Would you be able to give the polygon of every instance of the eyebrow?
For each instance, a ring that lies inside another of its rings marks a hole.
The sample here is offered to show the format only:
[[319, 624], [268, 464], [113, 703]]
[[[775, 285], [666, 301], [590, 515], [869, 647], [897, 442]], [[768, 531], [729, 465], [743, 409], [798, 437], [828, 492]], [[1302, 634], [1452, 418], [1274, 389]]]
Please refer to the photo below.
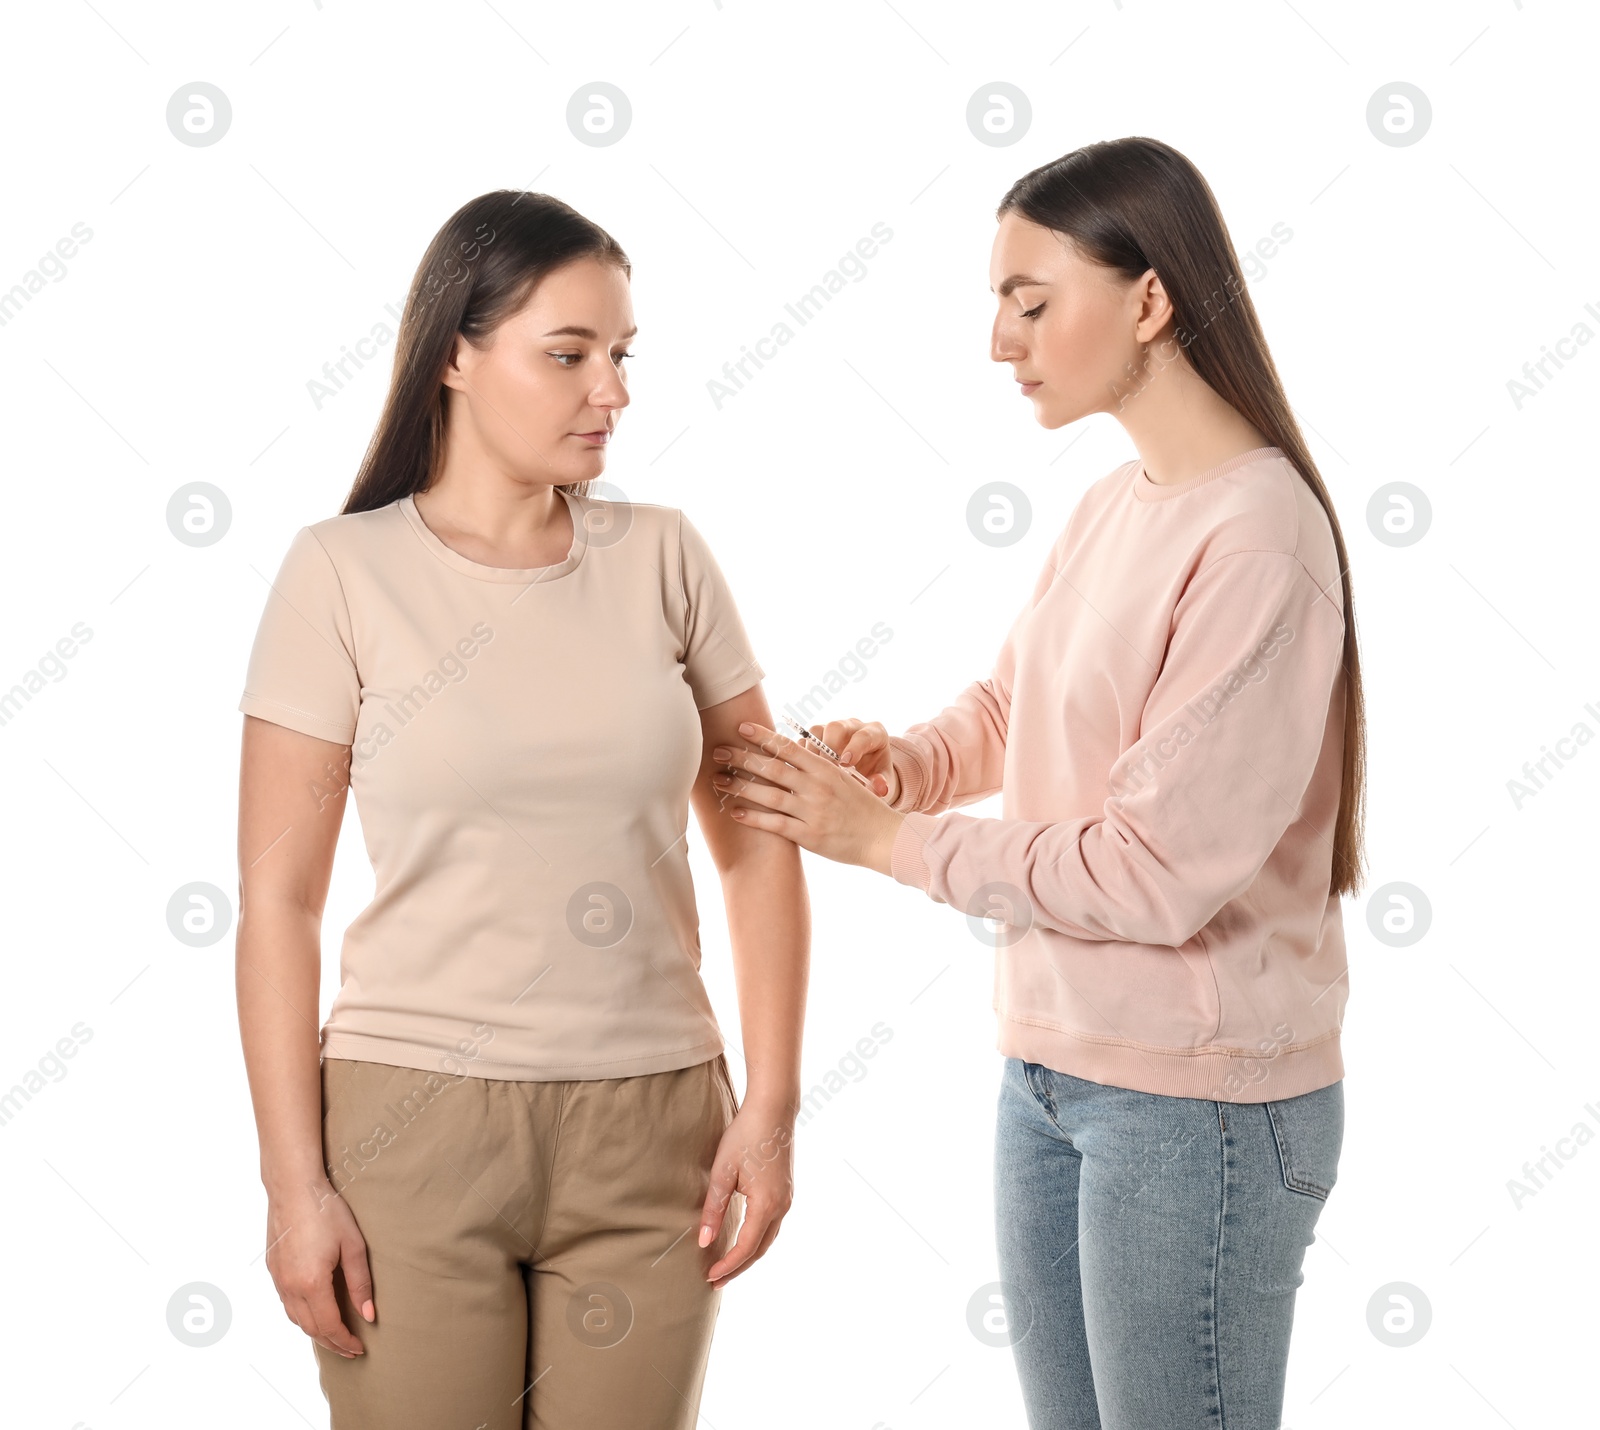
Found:
[[[593, 340], [597, 339], [597, 334], [594, 330], [582, 326], [570, 325], [544, 333], [545, 337], [568, 335]], [[636, 326], [621, 336], [621, 341], [625, 341], [637, 335], [638, 330]]]
[[1021, 286], [1048, 286], [1042, 281], [1027, 275], [1011, 275], [1003, 281], [998, 291], [1000, 297], [1007, 297], [1017, 288]]

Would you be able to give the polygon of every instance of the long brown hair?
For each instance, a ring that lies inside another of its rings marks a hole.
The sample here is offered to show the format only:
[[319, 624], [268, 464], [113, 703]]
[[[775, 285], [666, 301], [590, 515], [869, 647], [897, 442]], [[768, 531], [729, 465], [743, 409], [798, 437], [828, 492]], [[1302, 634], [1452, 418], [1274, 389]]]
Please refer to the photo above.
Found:
[[[498, 325], [522, 307], [541, 279], [568, 262], [593, 257], [631, 274], [631, 265], [623, 249], [607, 232], [554, 196], [513, 190], [496, 190], [468, 201], [437, 231], [418, 266], [403, 309], [386, 403], [340, 514], [372, 510], [429, 487], [442, 461], [447, 390], [441, 378], [458, 333], [477, 345], [486, 342]], [[588, 495], [589, 481], [561, 485], [577, 495]]]
[[1341, 791], [1334, 838], [1331, 889], [1337, 895], [1356, 893], [1363, 880], [1366, 749], [1364, 703], [1347, 550], [1333, 504], [1290, 408], [1213, 192], [1197, 168], [1181, 153], [1156, 139], [1134, 136], [1086, 145], [1028, 173], [1010, 187], [995, 213], [998, 219], [1009, 211], [1069, 238], [1085, 257], [1135, 280], [1154, 268], [1174, 308], [1175, 334], [1197, 375], [1283, 452], [1318, 499], [1330, 523], [1340, 565], [1344, 622], [1345, 721]]

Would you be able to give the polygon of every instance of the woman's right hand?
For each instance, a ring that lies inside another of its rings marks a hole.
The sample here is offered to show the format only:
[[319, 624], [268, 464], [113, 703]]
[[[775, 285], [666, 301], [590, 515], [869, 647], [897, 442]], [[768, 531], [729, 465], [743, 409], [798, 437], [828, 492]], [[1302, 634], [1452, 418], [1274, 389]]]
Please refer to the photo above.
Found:
[[839, 755], [842, 764], [855, 768], [870, 781], [875, 792], [881, 797], [889, 796], [892, 778], [889, 738], [883, 723], [844, 719], [811, 726], [810, 730]]
[[269, 1196], [266, 1263], [288, 1317], [318, 1345], [349, 1358], [364, 1354], [364, 1346], [344, 1324], [332, 1286], [335, 1267], [342, 1267], [351, 1302], [367, 1320], [376, 1320], [365, 1242], [347, 1202], [322, 1178], [320, 1186], [314, 1183], [294, 1191]]

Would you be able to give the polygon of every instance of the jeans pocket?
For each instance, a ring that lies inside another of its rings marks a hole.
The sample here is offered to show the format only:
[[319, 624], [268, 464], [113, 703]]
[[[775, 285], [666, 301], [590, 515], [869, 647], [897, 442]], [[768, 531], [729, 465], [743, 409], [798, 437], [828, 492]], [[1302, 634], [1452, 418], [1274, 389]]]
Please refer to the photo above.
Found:
[[1325, 1201], [1336, 1181], [1344, 1126], [1343, 1080], [1299, 1096], [1265, 1103], [1277, 1148], [1285, 1186], [1293, 1191]]

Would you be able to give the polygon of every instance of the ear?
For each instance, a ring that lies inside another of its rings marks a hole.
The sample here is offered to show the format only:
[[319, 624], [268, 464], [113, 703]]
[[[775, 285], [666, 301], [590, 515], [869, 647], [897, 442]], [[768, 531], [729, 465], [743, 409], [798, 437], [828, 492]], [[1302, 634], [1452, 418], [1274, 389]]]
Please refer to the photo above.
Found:
[[458, 390], [466, 390], [468, 385], [461, 366], [463, 358], [470, 362], [469, 353], [471, 346], [459, 331], [454, 336], [451, 350], [446, 359], [440, 377], [441, 382], [446, 386]]
[[1151, 341], [1167, 324], [1172, 318], [1175, 311], [1163, 282], [1153, 268], [1146, 271], [1139, 281], [1139, 305], [1134, 337], [1143, 344]]

